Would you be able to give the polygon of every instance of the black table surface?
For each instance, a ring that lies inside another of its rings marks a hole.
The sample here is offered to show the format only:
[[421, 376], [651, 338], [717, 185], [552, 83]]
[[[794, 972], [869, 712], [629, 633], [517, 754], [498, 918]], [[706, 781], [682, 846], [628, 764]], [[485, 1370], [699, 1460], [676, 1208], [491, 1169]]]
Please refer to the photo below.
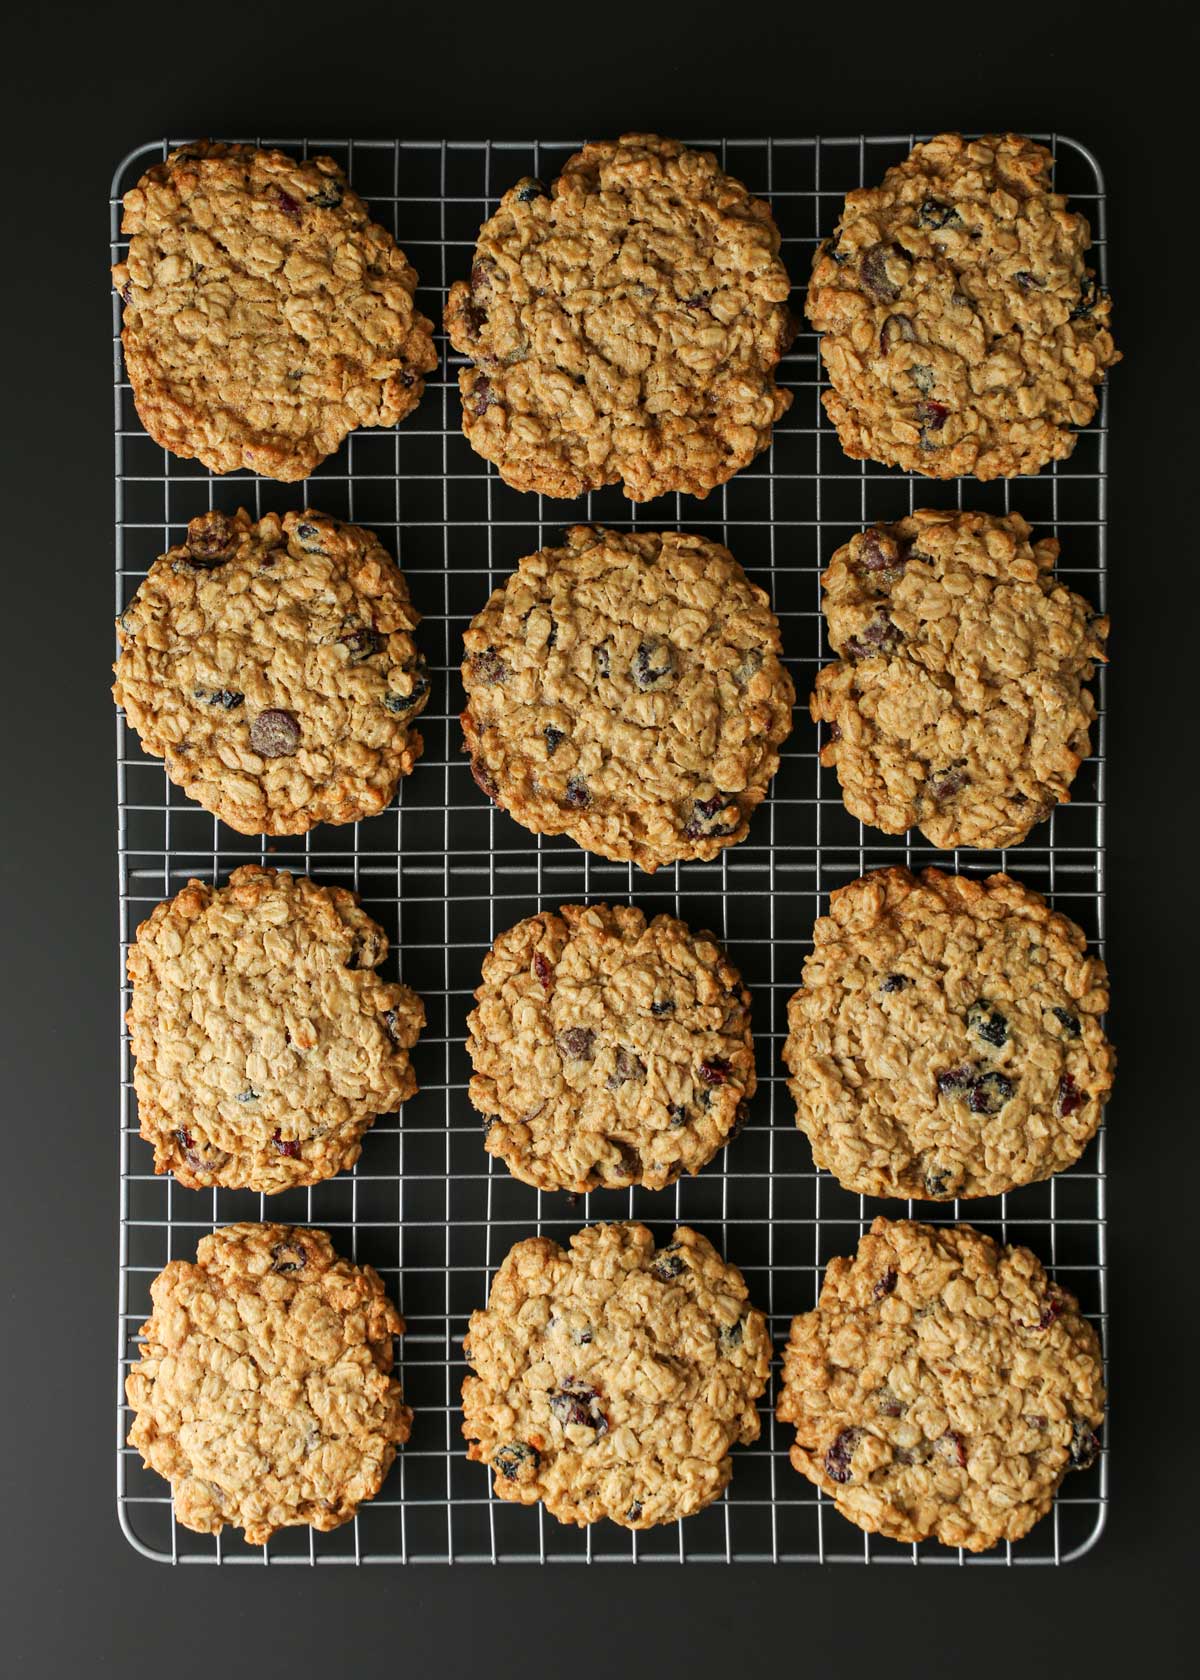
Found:
[[[732, 1666], [831, 1675], [1118, 1673], [1136, 1660], [1157, 1676], [1183, 1669], [1196, 1480], [1196, 965], [1196, 520], [1188, 514], [1198, 473], [1195, 195], [1191, 138], [1195, 9], [1154, 4], [1122, 8], [1115, 28], [1094, 5], [719, 5], [396, 6], [41, 5], [6, 25], [3, 188], [6, 211], [4, 658], [6, 696], [3, 1031], [6, 1055], [0, 1434], [0, 1669], [19, 1676], [315, 1674], [363, 1665], [446, 1675], [716, 1674]], [[1109, 953], [1120, 1069], [1110, 1116], [1111, 1516], [1097, 1549], [1059, 1571], [758, 1568], [171, 1570], [136, 1557], [116, 1527], [112, 1457], [116, 1224], [115, 864], [110, 700], [112, 519], [107, 187], [115, 161], [144, 139], [170, 133], [315, 132], [360, 136], [605, 136], [634, 128], [748, 134], [1005, 128], [1073, 134], [1097, 152], [1110, 186], [1111, 277], [1124, 362], [1112, 375]]]

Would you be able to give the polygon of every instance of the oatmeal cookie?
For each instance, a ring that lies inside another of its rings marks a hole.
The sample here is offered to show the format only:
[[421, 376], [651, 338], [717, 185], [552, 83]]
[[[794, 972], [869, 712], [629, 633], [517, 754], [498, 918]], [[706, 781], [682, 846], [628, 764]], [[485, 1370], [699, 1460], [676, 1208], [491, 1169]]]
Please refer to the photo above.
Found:
[[799, 1126], [809, 1138], [815, 1160], [849, 1190], [870, 1196], [936, 1200], [997, 1195], [1066, 1168], [1078, 1159], [1095, 1132], [1111, 1087], [1115, 1056], [1100, 1023], [1108, 1001], [1106, 966], [1087, 952], [1085, 934], [1037, 894], [1002, 874], [981, 882], [928, 868], [918, 876], [893, 868], [876, 871], [832, 893], [829, 914], [817, 921], [801, 987], [790, 1000], [784, 1055]]
[[407, 986], [381, 981], [374, 972], [387, 956], [388, 940], [349, 891], [250, 864], [235, 871], [222, 889], [195, 880], [142, 923], [126, 960], [133, 994], [128, 1016], [141, 1137], [155, 1147], [155, 1172], [171, 1171], [188, 1188], [222, 1186], [270, 1193], [327, 1179], [358, 1160], [363, 1136], [378, 1114], [393, 1111], [417, 1092], [408, 1054], [426, 1021], [421, 1001]]
[[703, 498], [769, 446], [772, 426], [791, 405], [791, 393], [776, 386], [776, 366], [795, 336], [787, 304], [791, 284], [779, 256], [780, 237], [767, 206], [719, 168], [713, 155], [648, 135], [629, 134], [614, 143], [590, 144], [570, 159], [550, 190], [529, 177], [515, 184], [480, 231], [469, 281], [452, 286], [444, 319], [452, 346], [472, 362], [459, 373], [464, 432], [471, 444], [515, 488], [569, 499], [617, 482], [636, 503], [676, 490]]
[[905, 162], [888, 170], [880, 187], [850, 192], [834, 236], [817, 249], [806, 305], [832, 388], [822, 399], [845, 453], [941, 479], [969, 475], [984, 480], [1037, 472], [1047, 463], [1067, 457], [1097, 408], [1097, 387], [1119, 358], [1109, 328], [1111, 301], [1083, 260], [1091, 242], [1087, 219], [1066, 209], [1066, 196], [1049, 190], [1054, 158], [1045, 147], [1013, 134], [972, 140], [944, 133], [914, 148]]
[[534, 833], [567, 833], [583, 847], [614, 861], [633, 860], [647, 872], [680, 859], [708, 859], [742, 838], [779, 764], [779, 746], [791, 732], [794, 689], [780, 659], [779, 626], [764, 592], [750, 583], [727, 549], [700, 537], [671, 533], [622, 533], [577, 525], [567, 532], [567, 546], [527, 556], [466, 632], [464, 735], [475, 778], [488, 795]]
[[411, 1427], [412, 1415], [392, 1374], [393, 1340], [405, 1327], [374, 1269], [337, 1257], [325, 1232], [273, 1224], [230, 1225], [199, 1241], [196, 1261], [172, 1260], [151, 1285], [153, 1315], [141, 1328], [140, 1357], [125, 1381], [134, 1420], [128, 1439], [150, 1467], [171, 1483], [177, 1522], [196, 1532], [218, 1534], [227, 1523], [243, 1530], [247, 1544], [263, 1544], [282, 1528], [303, 1524], [324, 1532], [351, 1520], [361, 1502], [374, 1498]]
[[514, 1246], [493, 1279], [488, 1307], [472, 1314], [464, 1353], [476, 1372], [463, 1380], [464, 1435], [470, 1443], [468, 1457], [492, 1467], [496, 1495], [524, 1505], [541, 1501], [560, 1522], [586, 1525], [603, 1517], [635, 1530], [694, 1514], [720, 1495], [732, 1475], [731, 1445], [757, 1440], [761, 1426], [755, 1403], [766, 1387], [771, 1347], [764, 1315], [751, 1307], [741, 1273], [696, 1232], [681, 1227], [661, 1250], [645, 1225], [631, 1223], [594, 1225], [572, 1236], [569, 1253], [547, 1238], [531, 1238]]
[[392, 426], [414, 409], [423, 391], [423, 376], [437, 367], [431, 324], [413, 306], [417, 275], [387, 231], [369, 220], [367, 208], [329, 157], [302, 160], [249, 146], [202, 142], [175, 150], [125, 195], [122, 232], [131, 236], [128, 255], [112, 269], [113, 283], [125, 305], [122, 338], [126, 366], [139, 417], [153, 440], [180, 457], [195, 457], [216, 474], [245, 468], [285, 482], [303, 479], [358, 426]]
[[231, 517], [215, 510], [191, 520], [186, 541], [157, 560], [116, 624], [120, 650], [113, 693], [149, 753], [164, 759], [168, 776], [199, 804], [242, 834], [301, 835], [320, 822], [350, 823], [383, 810], [420, 755], [424, 743], [413, 723], [428, 701], [429, 683], [412, 634], [419, 622], [404, 577], [374, 535], [312, 511], [252, 520], [244, 510]]
[[1022, 1538], [1048, 1510], [1067, 1471], [1091, 1467], [1098, 1454], [1105, 1399], [1099, 1338], [1071, 1295], [1049, 1280], [1039, 1260], [1027, 1248], [999, 1245], [966, 1225], [933, 1226], [879, 1217], [861, 1240], [855, 1257], [830, 1261], [816, 1310], [795, 1317], [784, 1356], [777, 1418], [797, 1430], [790, 1461], [859, 1528], [906, 1543], [929, 1539], [975, 1552]]
[[725, 953], [706, 932], [695, 936], [683, 922], [662, 913], [649, 922], [637, 908], [571, 905], [527, 919], [499, 937], [486, 959], [469, 1024], [468, 1049], [474, 1070], [469, 1099], [486, 1120], [485, 1146], [519, 1179], [540, 1189], [586, 1192], [598, 1187], [661, 1189], [685, 1171], [695, 1174], [735, 1134], [757, 1085], [747, 992]]
[[1096, 711], [1086, 684], [1104, 653], [1109, 621], [1051, 575], [1060, 545], [1049, 537], [1030, 545], [1031, 527], [1020, 517], [921, 509], [907, 518], [863, 532], [837, 551], [823, 577], [829, 640], [839, 659], [819, 672], [810, 704], [813, 720], [832, 726], [820, 761], [836, 768], [847, 810], [861, 822], [895, 835], [917, 824], [934, 846], [1002, 848], [1017, 845], [1068, 796], [1071, 781], [1090, 748], [1089, 728]]

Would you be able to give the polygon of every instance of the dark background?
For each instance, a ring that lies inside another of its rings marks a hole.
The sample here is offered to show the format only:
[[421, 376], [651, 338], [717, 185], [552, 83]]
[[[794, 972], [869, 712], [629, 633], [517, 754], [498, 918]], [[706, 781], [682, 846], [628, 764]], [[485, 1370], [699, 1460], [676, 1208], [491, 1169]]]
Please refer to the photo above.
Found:
[[[1195, 10], [1154, 4], [1122, 8], [1113, 30], [1093, 5], [718, 5], [550, 6], [219, 5], [45, 7], [5, 27], [3, 105], [5, 233], [3, 651], [4, 920], [9, 943], [0, 1013], [6, 1064], [0, 1392], [0, 1670], [20, 1676], [313, 1674], [382, 1664], [421, 1674], [549, 1675], [556, 1680], [789, 1667], [816, 1676], [966, 1672], [976, 1676], [1182, 1672], [1190, 1629], [1196, 1483], [1196, 871], [1192, 856], [1196, 794], [1196, 333]], [[1109, 1121], [1113, 1499], [1106, 1534], [1089, 1557], [1064, 1571], [794, 1569], [172, 1571], [137, 1558], [117, 1531], [112, 1482], [115, 1206], [115, 877], [111, 709], [111, 421], [106, 191], [115, 161], [157, 134], [258, 131], [466, 137], [578, 133], [604, 138], [629, 128], [762, 134], [993, 127], [1068, 132], [1097, 152], [1110, 186], [1110, 272], [1123, 365], [1113, 374], [1111, 508], [1110, 954], [1121, 1070]]]

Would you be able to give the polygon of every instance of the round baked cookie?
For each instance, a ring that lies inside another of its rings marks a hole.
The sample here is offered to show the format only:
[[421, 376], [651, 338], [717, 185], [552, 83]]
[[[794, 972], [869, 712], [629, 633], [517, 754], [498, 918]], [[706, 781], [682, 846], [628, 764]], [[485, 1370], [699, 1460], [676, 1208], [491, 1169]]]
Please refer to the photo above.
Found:
[[1045, 147], [1014, 134], [970, 140], [944, 133], [915, 147], [903, 163], [888, 170], [880, 187], [849, 192], [836, 233], [816, 251], [806, 307], [832, 388], [822, 399], [845, 453], [940, 479], [971, 475], [983, 480], [1038, 472], [1048, 462], [1067, 457], [1097, 408], [1097, 387], [1119, 358], [1109, 328], [1111, 301], [1083, 260], [1091, 242], [1089, 223], [1050, 188], [1053, 157]]
[[1024, 1247], [1003, 1247], [966, 1225], [931, 1226], [879, 1217], [860, 1241], [856, 1256], [830, 1261], [816, 1309], [795, 1318], [784, 1354], [777, 1418], [796, 1429], [792, 1466], [832, 1498], [841, 1514], [865, 1531], [907, 1543], [929, 1539], [976, 1553], [1023, 1537], [1048, 1510], [1067, 1471], [1095, 1463], [1106, 1401], [1098, 1336], [1072, 1296], [1049, 1280], [1037, 1257]]
[[284, 1527], [304, 1525], [326, 1532], [352, 1519], [360, 1503], [376, 1496], [401, 1444], [408, 1440], [413, 1416], [393, 1375], [393, 1339], [405, 1326], [374, 1269], [337, 1257], [326, 1232], [282, 1225], [245, 1223], [228, 1226], [200, 1240], [195, 1261], [171, 1260], [150, 1287], [154, 1313], [142, 1327], [140, 1357], [126, 1378], [126, 1395], [134, 1417], [128, 1440], [149, 1467], [171, 1482], [176, 1520], [193, 1532], [219, 1534], [226, 1524], [242, 1529], [247, 1544], [263, 1544]]
[[426, 1020], [421, 1000], [407, 986], [381, 981], [374, 972], [387, 956], [388, 940], [349, 891], [250, 864], [235, 871], [221, 889], [195, 880], [142, 923], [126, 958], [132, 994], [128, 1016], [141, 1137], [154, 1146], [156, 1172], [170, 1171], [189, 1189], [222, 1186], [270, 1193], [327, 1179], [359, 1159], [362, 1138], [378, 1114], [392, 1111], [417, 1092], [408, 1054]]
[[632, 860], [648, 873], [677, 859], [713, 859], [721, 849], [742, 839], [779, 763], [779, 747], [791, 731], [795, 689], [781, 661], [779, 627], [765, 592], [751, 584], [728, 550], [703, 538], [675, 533], [615, 532], [578, 525], [567, 532], [567, 543], [526, 557], [466, 631], [464, 736], [476, 781], [497, 803], [533, 833], [568, 834], [584, 848], [616, 861]]
[[213, 510], [190, 521], [187, 541], [156, 560], [116, 625], [120, 650], [113, 693], [148, 753], [164, 759], [168, 776], [198, 803], [242, 834], [303, 834], [320, 822], [349, 823], [384, 809], [424, 746], [414, 722], [428, 700], [429, 683], [412, 634], [419, 622], [403, 575], [373, 534], [312, 511], [252, 519], [243, 509], [231, 517]]
[[692, 1515], [719, 1497], [732, 1475], [731, 1446], [757, 1440], [761, 1423], [754, 1403], [765, 1389], [772, 1350], [763, 1314], [750, 1306], [743, 1278], [702, 1236], [684, 1226], [659, 1250], [645, 1225], [630, 1223], [593, 1225], [571, 1237], [569, 1253], [544, 1236], [515, 1245], [493, 1278], [487, 1309], [472, 1313], [464, 1353], [476, 1373], [463, 1380], [464, 1432], [469, 1458], [492, 1467], [496, 1495], [522, 1505], [541, 1501], [559, 1521], [584, 1526], [604, 1517], [634, 1530]]
[[505, 1161], [513, 1175], [538, 1189], [663, 1188], [685, 1171], [696, 1174], [737, 1131], [757, 1084], [747, 991], [730, 961], [709, 933], [693, 934], [683, 922], [663, 913], [648, 921], [636, 907], [570, 906], [527, 919], [500, 936], [483, 963], [483, 979], [468, 1024], [468, 1049], [474, 1071], [468, 1095], [485, 1120], [487, 1151]]
[[1002, 848], [1017, 845], [1068, 796], [1074, 774], [1090, 750], [1089, 728], [1096, 710], [1086, 684], [1104, 654], [1109, 621], [1051, 575], [1060, 545], [1052, 538], [1030, 543], [1031, 528], [1022, 517], [921, 509], [903, 520], [864, 531], [836, 552], [822, 580], [829, 639], [838, 661], [819, 671], [810, 704], [813, 720], [831, 725], [820, 761], [836, 768], [847, 810], [861, 822], [895, 835], [917, 825], [934, 846]]
[[147, 171], [124, 199], [123, 232], [131, 237], [127, 257], [112, 268], [113, 283], [125, 305], [122, 338], [126, 366], [140, 420], [154, 441], [178, 456], [197, 458], [216, 474], [246, 468], [281, 481], [302, 480], [358, 426], [392, 426], [415, 408], [423, 390], [423, 376], [437, 367], [431, 323], [414, 309], [415, 272], [386, 230], [369, 220], [367, 206], [349, 187], [340, 168], [326, 156], [301, 161], [274, 150], [201, 142], [178, 149]]
[[1064, 1169], [1077, 1160], [1097, 1129], [1112, 1083], [1115, 1056], [1099, 1020], [1109, 1003], [1104, 962], [1088, 954], [1084, 932], [1033, 892], [1003, 874], [978, 881], [928, 868], [916, 877], [901, 867], [874, 872], [832, 893], [829, 913], [814, 925], [814, 951], [805, 959], [801, 987], [790, 999], [784, 1056], [799, 1126], [809, 1138], [816, 1164], [829, 1170], [845, 1188], [864, 1195], [937, 1201], [996, 1195]]
[[790, 285], [769, 207], [719, 168], [714, 156], [650, 135], [628, 134], [615, 143], [591, 143], [571, 158], [549, 190], [531, 177], [518, 181], [480, 231], [469, 281], [452, 286], [444, 318], [451, 345], [472, 362], [459, 373], [464, 432], [471, 444], [516, 489], [572, 498], [619, 481], [635, 503], [677, 490], [703, 498], [762, 452], [793, 396], [775, 384], [776, 367], [796, 331], [787, 308]]

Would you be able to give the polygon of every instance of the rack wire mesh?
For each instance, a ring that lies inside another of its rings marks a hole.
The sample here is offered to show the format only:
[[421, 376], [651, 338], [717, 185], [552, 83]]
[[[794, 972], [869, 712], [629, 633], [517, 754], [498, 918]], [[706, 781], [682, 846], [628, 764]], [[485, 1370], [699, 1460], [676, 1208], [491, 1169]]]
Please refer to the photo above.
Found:
[[[951, 854], [865, 829], [846, 813], [802, 705], [775, 784], [746, 841], [709, 864], [676, 865], [653, 876], [582, 853], [570, 840], [530, 836], [477, 790], [459, 746], [460, 666], [463, 628], [517, 561], [577, 522], [693, 530], [725, 542], [773, 600], [800, 697], [825, 659], [818, 576], [835, 547], [872, 519], [899, 517], [919, 504], [1018, 512], [1062, 540], [1060, 576], [1105, 607], [1107, 400], [1069, 459], [1028, 480], [940, 484], [846, 459], [822, 414], [816, 337], [802, 331], [780, 372], [795, 397], [769, 452], [703, 503], [676, 495], [636, 508], [612, 488], [568, 504], [511, 491], [461, 437], [456, 358], [440, 334], [441, 362], [416, 413], [393, 431], [359, 431], [302, 486], [285, 486], [241, 472], [222, 479], [160, 450], [142, 431], [125, 378], [113, 297], [117, 612], [155, 559], [208, 506], [282, 511], [309, 505], [376, 529], [403, 566], [420, 612], [433, 692], [422, 722], [426, 753], [388, 811], [361, 823], [273, 843], [239, 837], [181, 796], [118, 714], [116, 732], [121, 966], [120, 1251], [117, 1387], [117, 1496], [122, 1532], [144, 1557], [175, 1563], [627, 1562], [790, 1562], [980, 1566], [1066, 1563], [1090, 1550], [1103, 1530], [1108, 1493], [1107, 1448], [1091, 1471], [1069, 1478], [1051, 1514], [1023, 1541], [980, 1556], [864, 1536], [789, 1466], [790, 1431], [773, 1421], [775, 1378], [761, 1403], [761, 1440], [736, 1452], [733, 1481], [723, 1500], [682, 1523], [632, 1535], [606, 1522], [580, 1532], [492, 1496], [488, 1471], [465, 1460], [458, 1405], [466, 1322], [511, 1243], [538, 1232], [560, 1240], [595, 1219], [637, 1217], [662, 1234], [680, 1222], [698, 1227], [741, 1267], [781, 1349], [792, 1315], [812, 1306], [828, 1259], [851, 1250], [876, 1212], [970, 1222], [1006, 1241], [1028, 1242], [1106, 1332], [1105, 1143], [1103, 1130], [1075, 1169], [1003, 1197], [945, 1207], [868, 1201], [817, 1171], [794, 1121], [780, 1062], [787, 1004], [830, 890], [875, 866], [936, 863], [980, 875], [1007, 868], [1079, 922], [1103, 954], [1105, 679], [1098, 675], [1099, 722], [1071, 798], [1015, 852]], [[246, 1191], [192, 1192], [152, 1173], [149, 1147], [139, 1141], [127, 1035], [124, 955], [140, 921], [193, 875], [214, 880], [255, 859], [353, 888], [393, 939], [389, 967], [424, 997], [429, 1024], [414, 1057], [421, 1092], [400, 1114], [379, 1119], [352, 1174], [267, 1199]], [[235, 1532], [199, 1537], [174, 1522], [169, 1489], [124, 1442], [130, 1420], [122, 1389], [156, 1273], [215, 1226], [250, 1217], [323, 1226], [340, 1251], [378, 1268], [408, 1322], [396, 1365], [417, 1421], [379, 1497], [333, 1534], [291, 1529], [253, 1549]], [[498, 933], [536, 910], [599, 900], [631, 901], [716, 931], [752, 989], [760, 1087], [744, 1131], [704, 1172], [665, 1191], [598, 1191], [583, 1199], [532, 1191], [486, 1154], [466, 1092], [465, 1019], [484, 953]], [[419, 270], [423, 311], [439, 324], [447, 286], [468, 272], [477, 229], [508, 185], [526, 173], [550, 180], [578, 143], [360, 140], [261, 136], [255, 142], [337, 159]], [[920, 135], [697, 140], [774, 207], [789, 273], [803, 285], [817, 240], [832, 229], [845, 191], [874, 182]], [[1105, 261], [1105, 194], [1098, 162], [1078, 141], [1045, 134], [1058, 160], [1057, 183], [1091, 219], [1101, 280]], [[116, 168], [111, 199], [112, 258], [121, 256], [120, 196], [179, 139], [142, 145]]]

